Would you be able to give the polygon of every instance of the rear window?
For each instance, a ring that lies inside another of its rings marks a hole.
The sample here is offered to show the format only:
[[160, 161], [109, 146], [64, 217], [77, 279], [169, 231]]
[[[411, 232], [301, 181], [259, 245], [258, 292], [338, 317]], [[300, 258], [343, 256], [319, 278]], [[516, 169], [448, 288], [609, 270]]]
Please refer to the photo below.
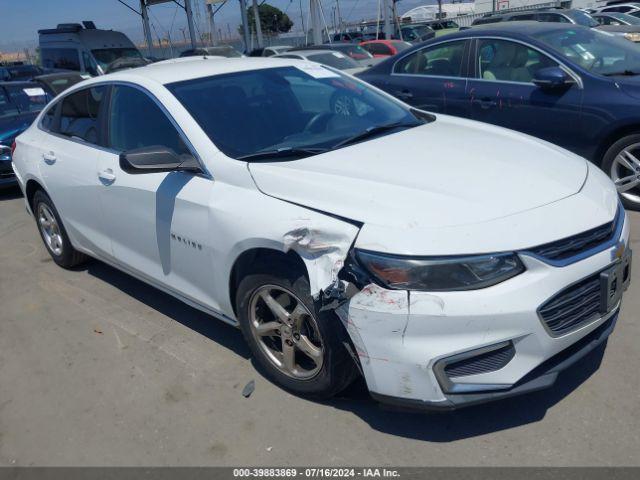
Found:
[[353, 68], [357, 68], [359, 65], [355, 61], [348, 57], [340, 53], [336, 52], [329, 52], [325, 53], [320, 53], [309, 55], [307, 58], [312, 61], [336, 68], [341, 70]]

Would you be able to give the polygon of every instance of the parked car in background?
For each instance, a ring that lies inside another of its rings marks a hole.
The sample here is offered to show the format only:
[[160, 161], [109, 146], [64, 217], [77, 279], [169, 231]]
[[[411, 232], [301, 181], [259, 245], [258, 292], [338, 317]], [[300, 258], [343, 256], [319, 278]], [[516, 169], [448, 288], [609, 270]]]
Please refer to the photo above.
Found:
[[484, 25], [488, 24], [517, 21], [532, 21], [562, 23], [568, 23], [590, 27], [597, 27], [599, 24], [591, 15], [582, 10], [576, 9], [539, 9], [535, 10], [530, 10], [505, 13], [488, 14], [473, 21], [472, 26]]
[[598, 29], [614, 34], [623, 36], [626, 39], [635, 42], [640, 42], [640, 18], [623, 13], [613, 12], [608, 13], [594, 13], [592, 16], [600, 25]]
[[640, 209], [640, 72], [640, 51], [635, 44], [597, 30], [570, 24], [535, 22], [505, 22], [493, 25], [480, 26], [414, 47], [360, 74], [361, 78], [418, 108], [469, 118], [510, 128], [544, 139], [568, 149], [600, 166], [614, 181], [625, 204], [632, 209]]
[[289, 52], [303, 51], [306, 50], [316, 50], [320, 49], [336, 51], [344, 54], [357, 61], [366, 61], [371, 59], [374, 57], [369, 52], [357, 44], [351, 43], [339, 43], [327, 44], [303, 46], [291, 48]]
[[47, 29], [39, 30], [39, 47], [42, 67], [46, 69], [57, 69], [77, 71], [95, 76], [104, 74], [112, 63], [122, 59], [143, 59], [142, 55], [128, 37], [121, 32], [97, 29], [92, 21], [84, 21], [82, 25], [76, 23], [60, 24], [54, 29]]
[[16, 181], [11, 164], [12, 159], [11, 154], [12, 145], [16, 137], [29, 127], [38, 114], [53, 97], [44, 91], [39, 83], [31, 82], [0, 82], [0, 188], [15, 185]]
[[440, 20], [429, 22], [426, 24], [435, 32], [435, 36], [438, 37], [446, 34], [451, 33], [458, 31], [460, 27], [455, 21], [451, 20]]
[[346, 32], [336, 33], [332, 36], [332, 42], [358, 42], [362, 41], [363, 37], [363, 33], [359, 31], [354, 31], [350, 32]]
[[368, 67], [364, 67], [350, 57], [340, 52], [323, 49], [302, 49], [304, 50], [291, 51], [281, 54], [275, 55], [270, 58], [281, 58], [288, 59], [307, 60], [332, 67], [346, 72], [352, 74], [361, 73]]
[[90, 77], [88, 74], [82, 74], [78, 72], [68, 71], [70, 72], [64, 72], [42, 75], [34, 78], [34, 82], [38, 83], [52, 98], [56, 96], [68, 88]]
[[360, 46], [375, 57], [380, 57], [385, 58], [394, 55], [411, 47], [411, 44], [407, 42], [399, 40], [373, 40], [360, 43]]
[[229, 58], [243, 57], [242, 53], [237, 50], [233, 47], [229, 45], [220, 45], [222, 46], [204, 47], [193, 49], [189, 49], [184, 51], [180, 53], [179, 57], [200, 56], [219, 56]]
[[[604, 342], [613, 330], [631, 274], [630, 223], [609, 178], [581, 158], [545, 142], [504, 129], [449, 116], [434, 116], [410, 107], [340, 72], [309, 62], [245, 58], [155, 65], [89, 80], [66, 91], [16, 141], [14, 163], [27, 210], [32, 213], [46, 250], [57, 265], [69, 269], [94, 256], [240, 329], [259, 368], [274, 383], [298, 395], [326, 398], [338, 394], [361, 373], [371, 394], [381, 401], [434, 409], [450, 409], [536, 391], [567, 380], [557, 374]], [[335, 109], [335, 98], [350, 98], [352, 110]]]
[[626, 13], [635, 16], [640, 16], [640, 3], [619, 3], [600, 7], [594, 9], [595, 12], [600, 12], [607, 13], [611, 12]]
[[429, 40], [435, 37], [436, 34], [434, 30], [427, 25], [421, 24], [415, 25], [404, 25], [400, 27], [400, 31], [402, 40], [407, 41], [411, 43], [418, 43]]

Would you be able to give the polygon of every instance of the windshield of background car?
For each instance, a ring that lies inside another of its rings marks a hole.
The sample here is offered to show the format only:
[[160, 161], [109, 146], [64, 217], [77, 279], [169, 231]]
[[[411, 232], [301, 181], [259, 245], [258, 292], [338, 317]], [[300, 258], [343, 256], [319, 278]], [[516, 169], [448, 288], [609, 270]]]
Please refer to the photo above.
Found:
[[600, 25], [592, 16], [585, 12], [577, 10], [572, 12], [570, 16], [574, 20], [576, 24], [588, 27], [594, 27]]
[[373, 58], [371, 54], [364, 49], [358, 45], [345, 45], [340, 47], [336, 49], [354, 59], [359, 60]]
[[621, 21], [625, 23], [625, 24], [636, 25], [640, 25], [640, 19], [629, 14], [613, 12], [614, 13], [608, 13], [608, 16]]
[[239, 72], [196, 79], [171, 84], [166, 86], [185, 107], [216, 146], [229, 157], [237, 158], [262, 152], [283, 149], [330, 149], [343, 141], [361, 133], [374, 126], [396, 124], [415, 126], [425, 123], [417, 120], [411, 111], [362, 83], [319, 65], [302, 63], [297, 66], [283, 67]]
[[306, 59], [325, 65], [341, 70], [354, 68], [358, 68], [360, 65], [349, 57], [338, 52], [327, 51], [326, 53], [309, 54]]
[[105, 70], [110, 63], [122, 58], [129, 58], [142, 59], [140, 52], [134, 48], [111, 48], [107, 49], [98, 49], [92, 50], [92, 54], [102, 69]]
[[[28, 85], [4, 86], [9, 98], [10, 106], [7, 111], [17, 113], [40, 112], [52, 98], [46, 93], [39, 85], [35, 84]], [[1, 112], [0, 116], [3, 116]]]
[[545, 43], [565, 57], [585, 69], [597, 74], [610, 75], [627, 71], [640, 73], [640, 49], [634, 43], [606, 32], [595, 29], [565, 29], [533, 34], [537, 39]]

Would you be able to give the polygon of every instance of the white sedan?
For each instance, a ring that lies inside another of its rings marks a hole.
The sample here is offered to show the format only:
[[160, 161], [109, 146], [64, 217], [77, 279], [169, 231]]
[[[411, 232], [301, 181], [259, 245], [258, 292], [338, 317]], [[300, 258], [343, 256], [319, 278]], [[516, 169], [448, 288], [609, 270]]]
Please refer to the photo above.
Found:
[[466, 120], [419, 111], [358, 80], [318, 64], [295, 60], [247, 58], [197, 60], [148, 66], [83, 81], [58, 97], [14, 144], [14, 169], [48, 252], [60, 267], [70, 268], [93, 256], [240, 328], [263, 372], [274, 382], [298, 394], [327, 397], [345, 388], [358, 375], [363, 375], [372, 395], [379, 400], [436, 409], [447, 409], [528, 392], [552, 385], [560, 371], [605, 340], [613, 329], [630, 275], [629, 224], [612, 182], [599, 169], [567, 151], [516, 132]]

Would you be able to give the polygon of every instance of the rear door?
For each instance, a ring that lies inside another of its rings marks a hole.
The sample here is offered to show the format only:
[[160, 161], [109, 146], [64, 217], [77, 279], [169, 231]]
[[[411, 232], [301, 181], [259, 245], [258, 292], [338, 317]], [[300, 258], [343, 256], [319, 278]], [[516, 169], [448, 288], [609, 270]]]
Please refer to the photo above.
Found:
[[108, 86], [97, 86], [79, 90], [67, 96], [45, 115], [41, 128], [48, 130], [48, 133], [42, 133], [42, 143], [33, 147], [38, 149], [40, 170], [46, 189], [61, 215], [66, 229], [76, 245], [100, 256], [109, 256], [111, 251], [111, 243], [102, 227], [103, 217], [98, 195], [100, 183], [96, 172], [100, 158], [104, 153], [103, 127], [105, 102], [108, 90]]
[[469, 41], [465, 39], [442, 42], [434, 45], [430, 45], [403, 56], [393, 65], [391, 74], [376, 81], [376, 85], [400, 99], [418, 108], [430, 111], [466, 117], [470, 115], [470, 110], [465, 98], [467, 67], [467, 57]]
[[576, 126], [581, 125], [581, 110], [583, 91], [577, 83], [566, 89], [549, 91], [542, 89], [532, 83], [533, 76], [538, 69], [559, 66], [558, 62], [536, 48], [519, 42], [496, 38], [478, 38], [473, 50], [472, 65], [473, 78], [470, 78], [467, 87], [467, 100], [471, 107], [473, 119], [505, 127], [535, 136], [570, 149], [574, 149], [586, 140]]

